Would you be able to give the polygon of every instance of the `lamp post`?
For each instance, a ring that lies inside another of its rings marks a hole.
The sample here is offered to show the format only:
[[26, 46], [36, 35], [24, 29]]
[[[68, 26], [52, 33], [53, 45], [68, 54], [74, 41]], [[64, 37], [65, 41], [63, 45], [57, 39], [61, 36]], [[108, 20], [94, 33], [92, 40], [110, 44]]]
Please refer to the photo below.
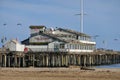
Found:
[[[92, 36], [95, 42], [96, 42], [96, 38], [100, 36], [98, 35], [94, 35], [96, 36]], [[95, 53], [97, 50], [95, 46], [95, 48]]]
[[119, 41], [120, 39], [116, 38], [113, 40], [117, 43], [115, 44], [119, 44]]
[[[17, 23], [18, 28], [20, 26], [21, 28], [22, 24], [21, 23]], [[19, 41], [18, 38], [19, 37], [16, 37], [16, 41]]]
[[[7, 38], [4, 33], [1, 39], [2, 47], [3, 49], [4, 46], [4, 44], [7, 40]], [[5, 23], [3, 24], [4, 28], [7, 24]]]
[[[4, 33], [1, 35], [3, 35], [1, 39], [2, 46], [2, 50], [1, 48], [3, 55], [4, 53], [4, 65], [2, 64], [2, 60], [0, 60], [0, 66], [2, 66], [6, 67], [6, 56], [5, 51], [6, 51], [4, 47], [4, 43], [8, 40], [7, 39]], [[6, 26], [8, 24], [4, 23], [3, 26]], [[2, 57], [1, 59], [3, 59]]]
[[107, 48], [107, 41], [106, 40], [102, 40], [104, 41], [102, 42], [104, 46], [104, 50], [108, 49]]
[[[5, 33], [1, 39], [2, 47], [3, 49], [4, 46], [4, 44], [7, 40], [7, 36], [6, 38]], [[22, 26], [22, 24], [21, 23], [17, 23], [17, 26]], [[8, 25], [5, 23], [2, 25], [5, 27]]]

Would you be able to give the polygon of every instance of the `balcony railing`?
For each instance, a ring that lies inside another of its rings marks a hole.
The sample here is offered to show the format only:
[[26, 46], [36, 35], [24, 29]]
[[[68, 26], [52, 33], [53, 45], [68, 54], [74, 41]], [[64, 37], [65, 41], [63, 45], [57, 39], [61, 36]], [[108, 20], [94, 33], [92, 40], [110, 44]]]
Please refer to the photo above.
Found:
[[68, 52], [69, 50], [70, 49], [65, 49], [53, 48], [31, 48], [30, 47], [29, 52]]

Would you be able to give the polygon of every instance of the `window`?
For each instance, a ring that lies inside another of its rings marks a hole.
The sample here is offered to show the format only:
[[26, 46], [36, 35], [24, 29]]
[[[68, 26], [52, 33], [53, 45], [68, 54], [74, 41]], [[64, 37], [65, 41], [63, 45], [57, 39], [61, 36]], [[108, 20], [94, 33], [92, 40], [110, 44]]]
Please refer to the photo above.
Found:
[[70, 43], [70, 49], [72, 49], [72, 45]]
[[77, 44], [73, 45], [75, 46], [75, 49], [77, 49]]
[[67, 46], [67, 48], [71, 47], [68, 45], [70, 44], [65, 45]]
[[80, 49], [80, 44], [78, 44], [78, 49]]
[[64, 44], [60, 44], [60, 48], [63, 49], [64, 49]]
[[72, 44], [72, 49], [74, 49], [74, 44]]

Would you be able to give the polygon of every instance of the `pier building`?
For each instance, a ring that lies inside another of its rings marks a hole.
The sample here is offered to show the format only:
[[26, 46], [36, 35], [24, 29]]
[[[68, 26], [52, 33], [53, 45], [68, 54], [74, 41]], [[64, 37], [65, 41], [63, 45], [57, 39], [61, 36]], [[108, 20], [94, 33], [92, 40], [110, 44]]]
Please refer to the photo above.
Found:
[[22, 44], [24, 44], [27, 49], [28, 47], [28, 50], [33, 52], [48, 51], [60, 51], [75, 52], [93, 52], [95, 50], [96, 42], [95, 42], [91, 40], [91, 36], [88, 35], [83, 33], [78, 32], [73, 30], [61, 28], [48, 28], [44, 26], [30, 26], [30, 37], [26, 39], [23, 42], [22, 40]]

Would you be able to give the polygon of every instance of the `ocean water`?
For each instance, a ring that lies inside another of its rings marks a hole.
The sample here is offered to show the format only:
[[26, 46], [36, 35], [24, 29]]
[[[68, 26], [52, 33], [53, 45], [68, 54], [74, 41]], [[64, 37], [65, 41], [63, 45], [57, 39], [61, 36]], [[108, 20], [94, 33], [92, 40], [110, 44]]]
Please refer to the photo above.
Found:
[[120, 68], [120, 64], [111, 64], [113, 65], [108, 65], [96, 66], [96, 68]]

